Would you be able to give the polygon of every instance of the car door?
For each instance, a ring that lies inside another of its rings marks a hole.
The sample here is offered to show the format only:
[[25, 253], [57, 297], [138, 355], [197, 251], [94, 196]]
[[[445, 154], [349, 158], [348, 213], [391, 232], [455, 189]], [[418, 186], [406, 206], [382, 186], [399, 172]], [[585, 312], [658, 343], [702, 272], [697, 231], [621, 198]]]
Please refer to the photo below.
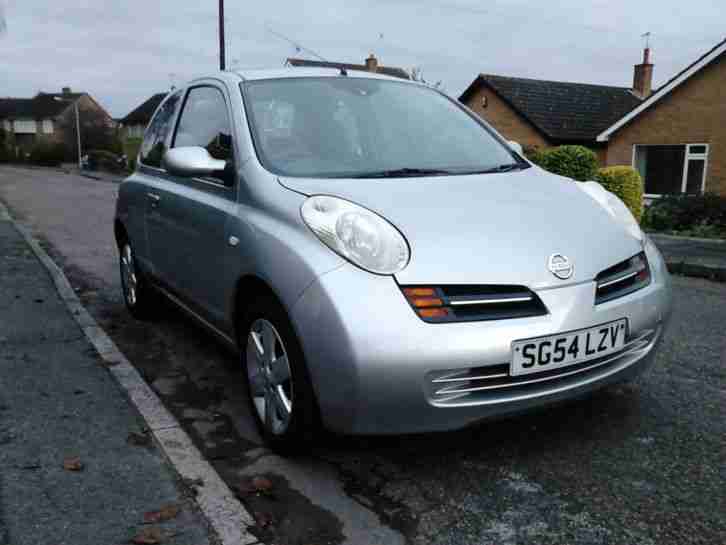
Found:
[[166, 281], [161, 275], [161, 271], [155, 262], [155, 258], [164, 258], [163, 248], [157, 248], [155, 252], [151, 241], [163, 240], [165, 226], [159, 208], [169, 182], [169, 178], [162, 164], [162, 160], [172, 136], [175, 118], [183, 96], [180, 90], [169, 96], [159, 107], [146, 130], [139, 152], [139, 164], [136, 176], [139, 182], [138, 198], [140, 202], [139, 211], [143, 210], [143, 245], [137, 242], [136, 256], [142, 263], [145, 269], [151, 272], [156, 280]]
[[224, 265], [233, 248], [228, 237], [228, 225], [236, 210], [237, 180], [230, 106], [224, 86], [209, 82], [188, 88], [178, 119], [177, 126], [170, 147], [200, 146], [206, 149], [214, 158], [226, 161], [227, 169], [206, 177], [186, 177], [169, 175], [170, 182], [158, 206], [164, 226], [163, 236], [151, 243], [155, 262], [172, 293], [191, 310], [216, 326], [223, 324], [224, 312], [224, 276], [232, 273], [231, 268]]

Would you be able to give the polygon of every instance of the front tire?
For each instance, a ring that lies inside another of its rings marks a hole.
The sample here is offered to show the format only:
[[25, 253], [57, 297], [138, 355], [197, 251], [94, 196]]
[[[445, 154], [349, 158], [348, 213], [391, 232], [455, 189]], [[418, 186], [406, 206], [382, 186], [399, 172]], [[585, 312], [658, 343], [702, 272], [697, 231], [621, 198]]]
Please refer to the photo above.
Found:
[[300, 344], [282, 305], [272, 295], [256, 298], [247, 308], [240, 325], [240, 347], [242, 367], [246, 372], [251, 408], [260, 431], [268, 445], [274, 450], [283, 453], [294, 453], [304, 449], [312, 440], [319, 427], [319, 411]]
[[143, 273], [138, 266], [133, 249], [129, 241], [124, 241], [120, 247], [120, 255], [119, 264], [123, 297], [127, 308], [133, 317], [140, 320], [148, 320], [156, 317], [158, 298]]

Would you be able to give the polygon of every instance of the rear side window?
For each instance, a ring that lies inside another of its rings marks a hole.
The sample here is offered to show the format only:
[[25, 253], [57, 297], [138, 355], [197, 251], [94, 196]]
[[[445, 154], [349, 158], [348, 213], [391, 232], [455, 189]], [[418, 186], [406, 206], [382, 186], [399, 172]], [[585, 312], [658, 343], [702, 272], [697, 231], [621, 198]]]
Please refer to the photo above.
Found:
[[221, 91], [213, 87], [197, 87], [190, 90], [181, 115], [174, 142], [173, 147], [197, 146], [205, 148], [212, 157], [232, 163], [233, 159], [233, 149], [231, 125], [225, 100]]
[[181, 96], [181, 92], [177, 92], [166, 100], [159, 109], [147, 128], [140, 150], [140, 160], [144, 165], [161, 168], [161, 164], [162, 158], [166, 150], [166, 138], [172, 126], [172, 122], [174, 113]]

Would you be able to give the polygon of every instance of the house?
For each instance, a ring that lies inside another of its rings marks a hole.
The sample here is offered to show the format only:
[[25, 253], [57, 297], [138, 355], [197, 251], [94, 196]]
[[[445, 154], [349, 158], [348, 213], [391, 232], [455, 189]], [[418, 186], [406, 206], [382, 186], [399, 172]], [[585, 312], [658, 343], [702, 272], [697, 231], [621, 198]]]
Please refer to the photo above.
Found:
[[642, 62], [634, 66], [633, 84], [630, 88], [538, 80], [482, 74], [477, 77], [459, 99], [508, 138], [519, 142], [526, 148], [548, 147], [564, 144], [580, 144], [595, 150], [602, 165], [633, 165], [644, 179], [646, 196], [655, 198], [663, 194], [713, 192], [726, 196], [726, 43], [725, 39], [656, 90], [652, 89], [653, 65], [650, 61], [650, 49], [645, 48]]
[[507, 138], [518, 142], [526, 149], [551, 147], [566, 144], [578, 144], [594, 149], [603, 161], [606, 145], [597, 143], [596, 139], [599, 133], [641, 102], [639, 97], [631, 88], [509, 77], [481, 73], [461, 95], [459, 100], [491, 124]]
[[288, 58], [286, 62], [286, 66], [301, 67], [317, 67], [364, 71], [382, 74], [403, 79], [411, 79], [409, 74], [403, 68], [385, 66], [379, 65], [378, 60], [372, 53], [368, 58], [365, 59], [364, 64], [355, 64], [314, 60], [295, 58]]
[[11, 146], [26, 153], [39, 141], [43, 139], [50, 142], [75, 142], [76, 137], [75, 126], [75, 106], [77, 105], [82, 117], [93, 116], [94, 120], [99, 121], [111, 129], [114, 125], [113, 120], [103, 107], [86, 92], [74, 92], [68, 87], [64, 87], [61, 93], [49, 93], [39, 92], [34, 98], [0, 98], [0, 128], [4, 129]]
[[606, 146], [605, 165], [629, 164], [638, 169], [645, 182], [646, 195], [655, 197], [663, 194], [713, 192], [726, 197], [726, 38], [674, 76], [639, 104], [604, 128], [596, 137], [598, 144]]
[[156, 110], [168, 93], [164, 92], [155, 94], [132, 111], [125, 117], [119, 121], [124, 130], [126, 138], [143, 138], [145, 129]]

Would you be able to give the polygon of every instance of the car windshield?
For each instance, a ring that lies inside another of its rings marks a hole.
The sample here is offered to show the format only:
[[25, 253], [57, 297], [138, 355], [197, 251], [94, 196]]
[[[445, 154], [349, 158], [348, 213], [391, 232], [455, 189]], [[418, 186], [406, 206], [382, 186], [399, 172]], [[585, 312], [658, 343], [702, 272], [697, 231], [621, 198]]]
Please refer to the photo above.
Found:
[[364, 178], [458, 174], [505, 171], [528, 166], [482, 124], [445, 95], [425, 86], [379, 79], [340, 76], [336, 77], [272, 79], [246, 82], [244, 86], [245, 101], [256, 148], [263, 165], [274, 173], [292, 177]]

